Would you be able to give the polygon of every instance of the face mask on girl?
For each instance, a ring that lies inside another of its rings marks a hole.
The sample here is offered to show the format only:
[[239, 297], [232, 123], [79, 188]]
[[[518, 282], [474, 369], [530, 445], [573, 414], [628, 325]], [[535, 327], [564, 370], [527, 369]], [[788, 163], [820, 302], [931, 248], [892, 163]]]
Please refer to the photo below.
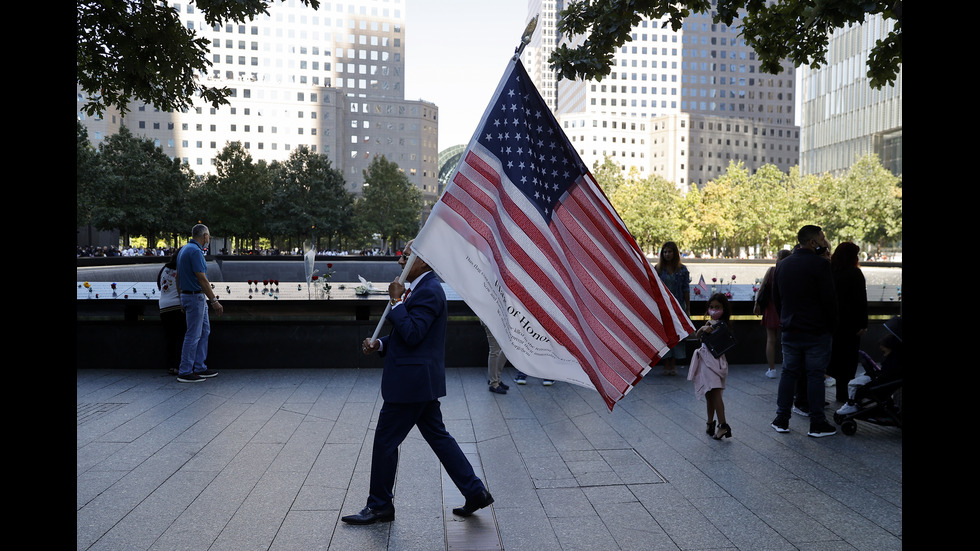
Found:
[[711, 319], [715, 321], [720, 320], [723, 314], [723, 309], [709, 308], [707, 311]]

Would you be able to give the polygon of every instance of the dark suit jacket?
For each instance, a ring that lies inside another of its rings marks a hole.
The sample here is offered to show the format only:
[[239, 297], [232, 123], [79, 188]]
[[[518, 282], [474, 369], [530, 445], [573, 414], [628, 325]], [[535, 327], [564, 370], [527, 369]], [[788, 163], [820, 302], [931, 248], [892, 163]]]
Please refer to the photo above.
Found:
[[427, 402], [446, 395], [445, 364], [445, 350], [448, 313], [446, 297], [441, 284], [435, 274], [431, 271], [422, 275], [414, 282], [409, 297], [399, 306], [391, 309], [387, 317], [392, 327], [391, 333], [381, 339], [383, 344], [382, 353], [385, 359], [382, 380], [382, 396], [385, 401], [400, 403]]

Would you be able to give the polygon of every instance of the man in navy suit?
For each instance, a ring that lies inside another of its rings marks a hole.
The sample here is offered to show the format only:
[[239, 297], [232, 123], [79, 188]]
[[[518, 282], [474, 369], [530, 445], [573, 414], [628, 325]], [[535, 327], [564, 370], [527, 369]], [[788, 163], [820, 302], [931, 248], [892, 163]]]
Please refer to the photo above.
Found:
[[[348, 524], [372, 524], [376, 522], [391, 522], [394, 518], [393, 493], [398, 457], [398, 449], [413, 427], [418, 427], [420, 433], [435, 453], [466, 500], [464, 505], [453, 509], [453, 514], [470, 517], [476, 510], [489, 506], [494, 501], [455, 440], [445, 428], [438, 399], [446, 394], [445, 369], [445, 347], [448, 312], [445, 294], [441, 284], [431, 268], [417, 256], [406, 276], [407, 286], [395, 281], [388, 286], [392, 307], [386, 319], [392, 324], [391, 334], [378, 340], [364, 339], [362, 346], [365, 355], [377, 351], [385, 358], [381, 386], [383, 403], [374, 438], [369, 495], [366, 507], [357, 514], [341, 517]], [[403, 268], [412, 251], [410, 241], [398, 261]]]

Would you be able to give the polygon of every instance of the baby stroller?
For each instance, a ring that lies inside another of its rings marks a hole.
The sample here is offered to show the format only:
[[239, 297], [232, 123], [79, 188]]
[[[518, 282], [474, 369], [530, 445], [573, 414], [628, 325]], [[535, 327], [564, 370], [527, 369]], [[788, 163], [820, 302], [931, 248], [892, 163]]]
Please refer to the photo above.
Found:
[[866, 377], [870, 380], [855, 390], [853, 399], [835, 413], [833, 419], [845, 435], [852, 435], [856, 433], [858, 420], [884, 426], [893, 426], [902, 427], [902, 408], [901, 399], [902, 379], [900, 360], [902, 337], [900, 316], [887, 321], [885, 326], [889, 333], [882, 341], [882, 346], [890, 350], [880, 365], [863, 351], [859, 351], [860, 362], [864, 368]]

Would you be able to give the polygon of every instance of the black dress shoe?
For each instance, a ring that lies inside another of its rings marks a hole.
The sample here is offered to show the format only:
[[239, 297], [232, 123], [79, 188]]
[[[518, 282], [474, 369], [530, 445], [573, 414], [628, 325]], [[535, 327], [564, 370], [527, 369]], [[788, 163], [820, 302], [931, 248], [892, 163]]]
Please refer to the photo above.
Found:
[[472, 498], [468, 498], [463, 506], [453, 509], [453, 513], [457, 515], [467, 517], [472, 515], [476, 511], [486, 507], [493, 503], [494, 499], [488, 491], [484, 490], [480, 495]]
[[366, 507], [357, 514], [345, 516], [341, 518], [343, 522], [356, 525], [366, 525], [378, 522], [390, 522], [394, 520], [394, 508], [383, 510], [378, 510]]

